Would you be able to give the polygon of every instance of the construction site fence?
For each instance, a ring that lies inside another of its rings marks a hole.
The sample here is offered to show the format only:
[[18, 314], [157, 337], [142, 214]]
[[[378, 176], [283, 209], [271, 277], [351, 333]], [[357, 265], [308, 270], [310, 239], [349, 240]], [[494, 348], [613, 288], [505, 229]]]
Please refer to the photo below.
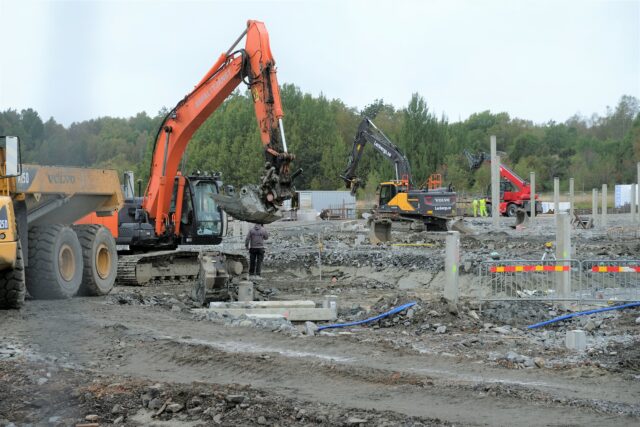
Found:
[[479, 268], [476, 285], [474, 290], [481, 301], [568, 301], [583, 302], [640, 301], [640, 260], [583, 260], [566, 259], [562, 260], [496, 260], [482, 262]]

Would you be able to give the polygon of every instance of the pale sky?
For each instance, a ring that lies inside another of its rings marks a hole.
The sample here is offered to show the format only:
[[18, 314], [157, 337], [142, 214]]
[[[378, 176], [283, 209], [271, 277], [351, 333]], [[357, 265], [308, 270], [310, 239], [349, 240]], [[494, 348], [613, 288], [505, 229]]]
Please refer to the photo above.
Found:
[[640, 0], [619, 1], [571, 0], [533, 1], [529, 0], [421, 1], [397, 0], [373, 1], [341, 0], [309, 1], [56, 1], [0, 0], [0, 19], [3, 41], [0, 53], [0, 110], [34, 108], [45, 120], [52, 116], [63, 124], [104, 116], [128, 117], [144, 110], [153, 117], [163, 106], [171, 107], [187, 93], [244, 29], [248, 18], [264, 21], [269, 32], [280, 83], [294, 83], [305, 92], [340, 99], [350, 106], [361, 108], [380, 97], [400, 108], [408, 104], [412, 92], [420, 92], [434, 112], [446, 114], [451, 121], [463, 120], [476, 111], [492, 110], [539, 122], [563, 121], [575, 114], [603, 113], [607, 105], [614, 106], [623, 94], [640, 97]]

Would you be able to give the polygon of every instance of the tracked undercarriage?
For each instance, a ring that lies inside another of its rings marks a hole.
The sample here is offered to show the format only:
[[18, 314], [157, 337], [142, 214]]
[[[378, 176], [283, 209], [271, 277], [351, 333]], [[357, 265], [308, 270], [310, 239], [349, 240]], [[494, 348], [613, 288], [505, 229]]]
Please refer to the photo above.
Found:
[[192, 283], [194, 290], [194, 299], [203, 302], [228, 287], [234, 277], [240, 278], [248, 272], [248, 263], [244, 255], [217, 251], [200, 251], [196, 249], [177, 249], [164, 251], [136, 254], [123, 254], [119, 256], [117, 281], [119, 285], [132, 286], [164, 285], [180, 283]]

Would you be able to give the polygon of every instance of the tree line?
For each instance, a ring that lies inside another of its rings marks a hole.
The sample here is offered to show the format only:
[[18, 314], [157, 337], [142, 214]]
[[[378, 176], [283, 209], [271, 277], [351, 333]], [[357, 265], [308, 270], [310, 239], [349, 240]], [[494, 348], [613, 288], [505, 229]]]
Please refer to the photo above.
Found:
[[[422, 183], [433, 173], [439, 173], [458, 190], [485, 194], [490, 178], [489, 166], [470, 171], [463, 150], [489, 152], [489, 135], [496, 135], [498, 150], [504, 153], [502, 161], [525, 179], [531, 170], [536, 172], [538, 190], [551, 190], [554, 176], [566, 183], [569, 177], [575, 178], [576, 189], [592, 189], [604, 184], [631, 183], [636, 177], [636, 164], [640, 159], [640, 101], [632, 96], [622, 96], [615, 107], [608, 107], [604, 115], [574, 116], [562, 123], [552, 121], [541, 124], [511, 116], [507, 113], [479, 112], [460, 122], [449, 122], [446, 116], [436, 114], [421, 94], [413, 94], [407, 105], [399, 109], [381, 100], [376, 100], [361, 110], [347, 106], [341, 100], [309, 95], [290, 83], [280, 88], [285, 116], [284, 122], [289, 150], [297, 155], [295, 166], [305, 169], [295, 186], [300, 189], [334, 190], [345, 188], [339, 176], [345, 167], [359, 121], [366, 115], [404, 152], [410, 161], [415, 182]], [[44, 121], [34, 109], [16, 110], [0, 111], [0, 135], [18, 135], [22, 142], [23, 162], [50, 165], [86, 166], [117, 169], [120, 173], [129, 169], [145, 182], [148, 178], [154, 137], [167, 110], [162, 110], [153, 118], [143, 112], [128, 118], [103, 117], [75, 123], [65, 127], [51, 118]], [[235, 91], [192, 137], [183, 162], [183, 174], [196, 170], [221, 172], [225, 182], [236, 186], [257, 181], [264, 161], [251, 95], [248, 91]], [[394, 178], [393, 168], [372, 149], [363, 154], [358, 175], [367, 182], [362, 195], [370, 197], [379, 182]]]

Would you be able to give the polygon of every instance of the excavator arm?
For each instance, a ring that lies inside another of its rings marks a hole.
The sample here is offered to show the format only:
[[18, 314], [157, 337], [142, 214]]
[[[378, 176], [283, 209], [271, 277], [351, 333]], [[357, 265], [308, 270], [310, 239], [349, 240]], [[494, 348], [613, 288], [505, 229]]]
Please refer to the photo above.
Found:
[[[500, 166], [500, 176], [510, 182], [521, 192], [529, 191], [528, 183], [508, 167], [501, 163]], [[468, 161], [470, 170], [476, 170], [480, 168], [485, 161], [490, 162], [491, 160], [491, 155], [485, 152], [480, 152], [475, 155], [464, 149], [464, 153]]]
[[[278, 219], [278, 207], [293, 194], [292, 177], [289, 171], [290, 162], [295, 158], [288, 152], [282, 120], [283, 113], [276, 74], [275, 61], [271, 52], [267, 30], [262, 22], [249, 20], [246, 29], [226, 53], [222, 54], [198, 84], [168, 113], [156, 135], [150, 177], [142, 207], [146, 213], [155, 223], [155, 234], [176, 233], [170, 213], [171, 199], [180, 162], [192, 136], [203, 123], [243, 81], [250, 89], [254, 105], [266, 161], [260, 184], [243, 187], [239, 195], [218, 195], [215, 200], [229, 213], [237, 219], [265, 223]], [[246, 39], [244, 48], [233, 51], [242, 38]], [[174, 217], [180, 218], [180, 203]]]
[[356, 172], [359, 163], [365, 146], [369, 143], [385, 158], [392, 162], [394, 165], [395, 176], [397, 181], [406, 181], [406, 185], [411, 185], [411, 174], [409, 161], [399, 148], [388, 139], [381, 130], [377, 128], [369, 118], [365, 117], [359, 125], [353, 144], [352, 151], [348, 159], [348, 164], [345, 170], [340, 176], [345, 182], [346, 187], [351, 189], [351, 194], [354, 195], [359, 187], [362, 186], [362, 181], [357, 177]]

